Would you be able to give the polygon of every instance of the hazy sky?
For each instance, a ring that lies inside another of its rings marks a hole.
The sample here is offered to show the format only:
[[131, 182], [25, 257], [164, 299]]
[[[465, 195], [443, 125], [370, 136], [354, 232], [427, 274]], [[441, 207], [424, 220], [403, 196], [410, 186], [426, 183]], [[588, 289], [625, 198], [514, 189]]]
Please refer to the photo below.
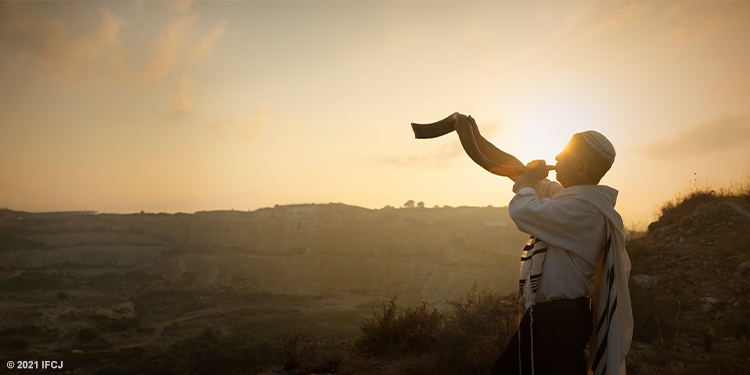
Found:
[[0, 206], [24, 211], [95, 210], [102, 212], [189, 212], [222, 209], [248, 210], [277, 204], [338, 202], [372, 208], [401, 204], [410, 199], [432, 205], [506, 206], [512, 196], [510, 180], [486, 173], [464, 154], [455, 134], [432, 140], [414, 140], [410, 122], [434, 122], [456, 111], [474, 116], [489, 140], [524, 161], [541, 158], [551, 163], [573, 133], [594, 128], [609, 137], [617, 149], [616, 163], [602, 182], [621, 191], [617, 208], [628, 223], [650, 223], [657, 206], [697, 180], [720, 183], [750, 175], [750, 2], [460, 2], [260, 1], [152, 2], [146, 1], [0, 2], [0, 9]]

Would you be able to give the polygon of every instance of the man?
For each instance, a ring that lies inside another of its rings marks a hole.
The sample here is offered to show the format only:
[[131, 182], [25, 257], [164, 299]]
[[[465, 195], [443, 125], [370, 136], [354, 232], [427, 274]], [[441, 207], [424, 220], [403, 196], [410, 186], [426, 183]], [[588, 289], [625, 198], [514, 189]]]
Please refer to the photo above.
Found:
[[500, 150], [482, 137], [474, 120], [462, 114], [455, 113], [445, 119], [433, 124], [411, 124], [417, 138], [432, 138], [456, 131], [464, 149], [471, 159], [491, 173], [508, 177], [515, 181], [513, 190], [516, 194], [509, 205], [510, 215], [520, 230], [532, 236], [523, 252], [519, 294], [523, 295], [527, 310], [521, 320], [519, 328], [493, 366], [492, 374], [535, 374], [587, 374], [588, 368], [596, 375], [625, 375], [625, 358], [631, 341], [633, 322], [627, 281], [631, 265], [625, 249], [625, 235], [621, 217], [614, 209], [618, 191], [598, 184], [615, 160], [615, 149], [606, 137], [594, 130], [575, 134], [557, 158], [556, 177], [559, 183], [547, 180], [548, 168], [542, 160], [533, 161], [524, 167], [518, 159]]
[[[632, 335], [632, 318], [627, 287], [627, 278], [630, 266], [624, 247], [624, 232], [621, 218], [614, 209], [618, 191], [598, 183], [614, 162], [615, 149], [605, 137], [594, 130], [575, 134], [562, 152], [557, 156], [556, 175], [559, 184], [546, 179], [548, 171], [543, 160], [536, 160], [525, 166], [523, 175], [516, 178], [513, 190], [516, 194], [509, 205], [510, 214], [519, 229], [533, 236], [524, 252], [520, 290], [524, 295], [527, 308], [517, 332], [493, 367], [492, 374], [587, 374], [586, 348], [592, 338], [590, 363], [595, 374], [625, 374], [624, 360]], [[597, 278], [605, 277], [603, 297], [597, 298], [597, 337], [591, 338], [593, 328], [590, 301], [597, 293]], [[612, 269], [611, 275], [600, 274], [602, 262], [606, 272]], [[608, 296], [617, 298], [601, 302]], [[611, 315], [617, 318], [613, 325]], [[621, 301], [618, 310], [617, 297]]]

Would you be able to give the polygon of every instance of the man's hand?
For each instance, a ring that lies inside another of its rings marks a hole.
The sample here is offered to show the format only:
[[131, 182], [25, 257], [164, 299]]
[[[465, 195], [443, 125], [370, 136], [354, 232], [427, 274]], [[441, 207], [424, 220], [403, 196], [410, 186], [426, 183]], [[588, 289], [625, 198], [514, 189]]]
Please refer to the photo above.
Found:
[[518, 168], [524, 172], [524, 180], [521, 188], [528, 187], [535, 188], [540, 181], [548, 176], [549, 171], [544, 160], [533, 160], [524, 167], [520, 167]]

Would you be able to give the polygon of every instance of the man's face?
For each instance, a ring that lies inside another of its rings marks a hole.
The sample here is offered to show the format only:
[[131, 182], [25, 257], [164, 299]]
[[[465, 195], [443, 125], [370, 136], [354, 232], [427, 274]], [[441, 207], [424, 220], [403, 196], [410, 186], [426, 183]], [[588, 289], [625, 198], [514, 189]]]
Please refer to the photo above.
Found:
[[581, 166], [582, 159], [575, 153], [576, 149], [574, 139], [572, 139], [565, 147], [562, 152], [558, 154], [555, 158], [557, 162], [555, 172], [556, 170], [556, 180], [564, 187], [572, 186], [577, 179]]

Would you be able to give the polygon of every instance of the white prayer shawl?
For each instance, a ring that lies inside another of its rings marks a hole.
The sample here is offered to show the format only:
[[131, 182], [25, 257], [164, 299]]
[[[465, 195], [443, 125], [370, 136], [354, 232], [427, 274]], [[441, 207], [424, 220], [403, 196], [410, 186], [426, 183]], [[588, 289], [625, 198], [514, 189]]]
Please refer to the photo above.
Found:
[[526, 310], [535, 304], [537, 290], [541, 279], [544, 262], [548, 246], [545, 242], [538, 239], [532, 236], [529, 240], [522, 253], [521, 260], [521, 267], [519, 283], [518, 296], [524, 296]]
[[607, 221], [607, 243], [599, 274], [595, 277], [596, 289], [593, 306], [594, 323], [589, 360], [590, 368], [594, 375], [626, 375], [625, 359], [632, 341], [633, 321], [628, 282], [631, 265], [625, 247], [626, 239], [621, 217], [614, 208], [601, 185], [577, 185], [562, 190], [555, 195], [553, 199], [576, 199], [589, 202], [603, 214]]

